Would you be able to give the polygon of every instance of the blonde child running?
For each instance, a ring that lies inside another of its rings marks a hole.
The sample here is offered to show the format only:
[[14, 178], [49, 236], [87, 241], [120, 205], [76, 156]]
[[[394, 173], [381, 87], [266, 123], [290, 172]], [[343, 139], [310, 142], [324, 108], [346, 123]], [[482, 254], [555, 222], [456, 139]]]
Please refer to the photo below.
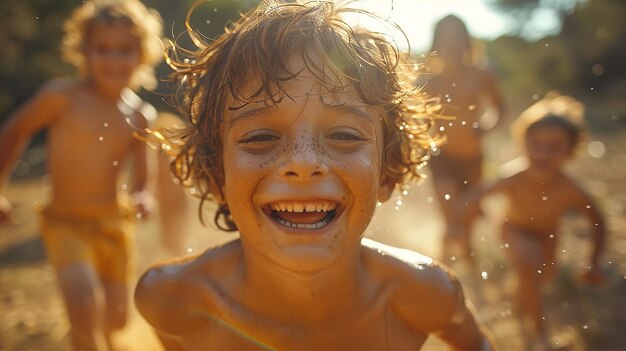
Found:
[[429, 94], [439, 97], [444, 107], [443, 113], [455, 117], [454, 120], [442, 120], [438, 127], [444, 129], [447, 140], [440, 150], [440, 154], [432, 158], [429, 164], [432, 174], [432, 179], [437, 201], [441, 209], [445, 222], [442, 256], [445, 260], [457, 256], [472, 261], [469, 238], [463, 237], [455, 237], [449, 229], [454, 223], [452, 206], [482, 182], [483, 153], [482, 140], [485, 124], [481, 124], [481, 116], [489, 107], [493, 109], [496, 122], [500, 120], [504, 112], [504, 101], [499, 90], [496, 78], [493, 73], [477, 66], [473, 61], [471, 39], [464, 23], [455, 15], [449, 15], [437, 22], [431, 49], [435, 54], [430, 65], [431, 70], [425, 87]]
[[182, 138], [183, 146], [175, 161], [179, 179], [219, 206], [214, 222], [225, 230], [239, 230], [240, 238], [195, 256], [159, 264], [144, 274], [137, 287], [134, 298], [141, 313], [158, 332], [168, 350], [419, 350], [430, 334], [436, 336], [457, 350], [491, 350], [491, 346], [466, 304], [459, 282], [440, 264], [415, 252], [391, 247], [362, 238], [378, 201], [388, 200], [397, 184], [419, 175], [430, 140], [427, 134], [432, 116], [419, 93], [411, 89], [415, 77], [405, 75], [414, 64], [382, 36], [347, 24], [341, 15], [355, 12], [330, 2], [268, 1], [231, 26], [227, 32], [208, 44], [196, 36], [199, 50], [173, 64], [183, 89], [184, 108], [190, 126]]
[[527, 167], [518, 173], [475, 191], [459, 206], [456, 230], [464, 231], [461, 236], [469, 237], [471, 219], [480, 216], [480, 199], [499, 192], [507, 196], [508, 205], [501, 231], [504, 246], [518, 278], [517, 296], [521, 314], [531, 327], [531, 339], [536, 350], [547, 350], [550, 346], [541, 305], [541, 292], [543, 283], [551, 280], [554, 274], [560, 221], [569, 210], [576, 210], [586, 216], [590, 223], [593, 240], [593, 250], [589, 258], [588, 269], [581, 275], [585, 282], [598, 283], [604, 280], [599, 268], [599, 259], [604, 246], [606, 231], [603, 217], [592, 199], [563, 169], [564, 164], [573, 157], [582, 137], [582, 120], [584, 109], [581, 103], [570, 97], [551, 93], [522, 113], [513, 125], [513, 133], [522, 141], [528, 163]]
[[[130, 89], [151, 86], [155, 83], [152, 66], [160, 60], [162, 51], [160, 41], [161, 21], [159, 15], [136, 0], [95, 0], [86, 2], [74, 11], [65, 24], [66, 31], [63, 46], [65, 57], [78, 68], [81, 74], [79, 78], [55, 79], [47, 83], [28, 101], [9, 117], [0, 133], [0, 222], [9, 223], [11, 206], [4, 194], [15, 162], [34, 133], [46, 128], [48, 132], [47, 145], [48, 169], [52, 191], [48, 205], [41, 211], [41, 232], [51, 264], [55, 269], [71, 326], [71, 340], [75, 350], [112, 350], [111, 334], [126, 324], [129, 274], [132, 267], [132, 237], [135, 217], [148, 214], [150, 196], [146, 193], [147, 163], [145, 144], [133, 137], [134, 130], [148, 127], [148, 120], [155, 118], [155, 110]], [[128, 185], [119, 183], [118, 179], [128, 160], [133, 160], [133, 182]], [[132, 207], [125, 206], [117, 193], [125, 189], [130, 195]]]

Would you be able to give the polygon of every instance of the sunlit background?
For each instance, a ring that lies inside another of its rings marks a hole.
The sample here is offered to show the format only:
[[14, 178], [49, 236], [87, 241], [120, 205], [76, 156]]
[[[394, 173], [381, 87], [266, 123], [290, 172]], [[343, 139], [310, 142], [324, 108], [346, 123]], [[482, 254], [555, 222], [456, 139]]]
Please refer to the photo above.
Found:
[[[609, 285], [595, 290], [580, 287], [567, 275], [559, 276], [558, 285], [548, 301], [550, 317], [558, 322], [560, 334], [575, 341], [572, 350], [622, 350], [626, 342], [626, 303], [626, 215], [626, 59], [626, 2], [622, 0], [367, 0], [353, 4], [396, 22], [407, 36], [412, 51], [419, 55], [429, 51], [434, 24], [447, 14], [455, 14], [465, 22], [472, 36], [480, 63], [496, 74], [508, 107], [501, 127], [488, 134], [485, 140], [487, 177], [496, 178], [501, 167], [519, 156], [508, 135], [508, 126], [518, 113], [550, 91], [557, 90], [581, 100], [587, 107], [588, 142], [568, 170], [594, 195], [606, 215], [610, 237], [603, 263], [611, 279]], [[46, 201], [45, 156], [45, 133], [36, 137], [15, 170], [9, 195], [16, 207], [16, 225], [0, 229], [0, 350], [66, 350], [67, 324], [64, 319], [64, 310], [54, 285], [54, 276], [47, 264], [38, 237], [34, 207]], [[81, 0], [1, 0], [0, 8], [0, 122], [33, 94], [42, 83], [51, 78], [73, 74], [73, 68], [61, 60], [59, 49], [63, 21]], [[431, 184], [427, 181], [422, 186], [413, 188], [400, 207], [394, 202], [380, 209], [366, 235], [377, 240], [421, 251], [430, 255], [437, 254], [442, 223], [433, 199]], [[492, 300], [480, 310], [482, 320], [492, 329], [502, 350], [521, 350], [515, 343], [521, 336], [511, 317], [511, 300], [502, 293], [507, 274], [502, 268], [502, 254], [490, 222], [476, 239], [482, 256], [483, 284], [477, 288]], [[192, 15], [192, 25], [209, 38], [221, 33], [226, 23], [257, 4], [258, 0], [209, 0]], [[564, 272], [572, 273], [588, 255], [588, 238], [584, 225], [574, 218], [566, 224], [561, 257]], [[194, 0], [144, 0], [146, 4], [159, 10], [164, 20], [165, 35], [171, 38], [183, 32], [185, 13]], [[185, 244], [189, 253], [201, 251], [207, 245], [233, 238], [213, 229], [200, 227], [193, 210], [188, 219], [194, 223]], [[153, 260], [160, 244], [154, 237], [156, 222], [147, 222], [138, 235], [144, 267]], [[154, 92], [141, 92], [142, 96], [162, 111], [175, 111], [161, 98], [167, 87], [164, 83]], [[170, 69], [162, 64], [157, 71], [164, 77]]]

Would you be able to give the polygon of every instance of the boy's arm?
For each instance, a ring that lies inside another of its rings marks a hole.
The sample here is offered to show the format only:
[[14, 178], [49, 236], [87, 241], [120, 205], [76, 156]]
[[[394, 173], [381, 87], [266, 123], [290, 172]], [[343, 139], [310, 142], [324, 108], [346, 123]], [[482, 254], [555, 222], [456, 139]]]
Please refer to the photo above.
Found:
[[491, 128], [494, 128], [499, 125], [502, 121], [505, 113], [506, 105], [497, 81], [495, 74], [490, 71], [485, 71], [485, 90], [486, 94], [489, 99], [491, 104], [497, 113], [497, 118]]
[[[151, 179], [150, 175], [153, 174], [154, 160], [150, 158], [148, 153], [147, 144], [138, 139], [134, 141], [133, 150], [133, 174], [134, 180], [133, 185], [130, 191], [133, 202], [138, 214], [142, 217], [146, 216], [151, 212], [153, 205], [153, 200], [149, 190], [150, 188], [149, 180]], [[137, 127], [143, 129], [148, 128], [149, 121], [156, 119], [156, 110], [150, 105], [144, 103], [144, 107], [140, 110], [138, 121], [132, 123]]]
[[8, 220], [11, 205], [5, 197], [5, 193], [14, 165], [18, 158], [24, 151], [33, 135], [40, 130], [45, 128], [54, 122], [60, 115], [63, 108], [65, 108], [67, 101], [65, 94], [58, 83], [52, 82], [47, 84], [29, 100], [20, 107], [11, 115], [7, 119], [0, 132], [0, 223]]
[[589, 270], [583, 275], [583, 279], [589, 282], [596, 283], [602, 282], [603, 279], [599, 269], [599, 259], [604, 249], [606, 238], [606, 227], [604, 218], [598, 207], [590, 196], [580, 188], [579, 190], [578, 202], [576, 202], [577, 208], [589, 220], [593, 239], [593, 247], [588, 267]]
[[436, 335], [455, 350], [465, 350], [488, 351], [493, 350], [493, 345], [491, 339], [485, 329], [480, 326], [475, 318], [475, 313], [471, 307], [466, 301], [459, 282], [453, 275], [448, 275], [455, 290], [454, 296], [456, 300], [456, 307], [448, 321], [445, 325], [436, 332]]
[[488, 196], [506, 190], [506, 184], [510, 181], [507, 179], [503, 179], [490, 184], [482, 184], [469, 191], [467, 195], [453, 206], [452, 211], [452, 215], [455, 220], [453, 221], [454, 225], [450, 226], [447, 235], [454, 238], [465, 237], [471, 229], [471, 224], [476, 219], [482, 215], [481, 208], [481, 201]]

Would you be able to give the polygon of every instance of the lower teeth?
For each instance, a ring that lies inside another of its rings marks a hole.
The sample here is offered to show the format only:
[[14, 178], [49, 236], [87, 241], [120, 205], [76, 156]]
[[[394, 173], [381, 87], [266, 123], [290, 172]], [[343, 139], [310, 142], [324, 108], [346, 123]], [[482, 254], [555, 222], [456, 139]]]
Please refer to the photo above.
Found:
[[329, 221], [326, 219], [321, 220], [320, 222], [309, 224], [299, 224], [288, 222], [282, 219], [276, 217], [276, 221], [282, 225], [287, 226], [292, 228], [305, 229], [317, 229], [322, 227], [326, 225]]

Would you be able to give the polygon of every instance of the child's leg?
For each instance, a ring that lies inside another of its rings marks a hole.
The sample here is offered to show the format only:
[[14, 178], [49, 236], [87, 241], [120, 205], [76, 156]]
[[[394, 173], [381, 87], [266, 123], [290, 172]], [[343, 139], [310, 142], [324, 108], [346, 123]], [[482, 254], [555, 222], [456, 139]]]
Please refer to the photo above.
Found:
[[103, 283], [105, 301], [103, 331], [110, 351], [115, 349], [113, 345], [112, 336], [115, 332], [124, 328], [127, 322], [128, 310], [128, 284], [104, 280]]
[[454, 211], [454, 206], [463, 206], [469, 192], [474, 187], [479, 185], [482, 175], [482, 158], [479, 154], [479, 156], [465, 160], [466, 159], [451, 159], [441, 156], [432, 160], [433, 184], [445, 223], [445, 227], [442, 251], [445, 259], [458, 255], [473, 265], [474, 257], [471, 241], [472, 222], [468, 223], [466, 228], [457, 228], [463, 223], [458, 223], [458, 219]]
[[547, 343], [547, 331], [545, 327], [543, 312], [541, 304], [541, 284], [545, 258], [543, 248], [540, 241], [531, 234], [505, 226], [503, 230], [503, 240], [508, 246], [507, 252], [517, 275], [517, 295], [518, 303], [522, 317], [526, 320], [530, 321], [534, 338], [542, 342]]
[[107, 350], [106, 341], [102, 332], [102, 325], [104, 321], [105, 309], [105, 296], [95, 271], [92, 266], [86, 263], [75, 263], [57, 269], [57, 278], [66, 306], [71, 328], [70, 332], [74, 349], [88, 351]]

